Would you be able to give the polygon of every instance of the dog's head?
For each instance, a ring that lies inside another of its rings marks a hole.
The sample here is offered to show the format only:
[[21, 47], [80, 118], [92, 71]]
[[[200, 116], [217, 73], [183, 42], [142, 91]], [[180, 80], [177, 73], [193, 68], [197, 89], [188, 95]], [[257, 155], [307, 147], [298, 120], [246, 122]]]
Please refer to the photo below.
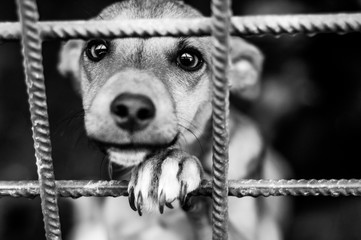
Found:
[[[211, 115], [211, 47], [212, 43], [210, 37], [155, 37], [153, 38], [93, 39], [88, 41], [74, 40], [67, 42], [62, 48], [59, 67], [61, 73], [69, 75], [75, 79], [82, 97], [85, 114], [85, 125], [88, 136], [97, 142], [108, 151], [111, 160], [121, 165], [130, 166], [135, 165], [142, 161], [146, 154], [155, 149], [165, 148], [177, 143], [179, 135], [185, 135], [189, 132], [200, 134]], [[131, 0], [111, 5], [102, 11], [96, 19], [177, 18], [190, 18], [201, 17], [201, 14], [189, 6], [177, 1], [143, 1]], [[232, 39], [232, 66], [230, 70], [230, 76], [232, 84], [232, 92], [240, 94], [245, 87], [256, 88], [262, 60], [262, 56], [256, 48], [241, 39]]]

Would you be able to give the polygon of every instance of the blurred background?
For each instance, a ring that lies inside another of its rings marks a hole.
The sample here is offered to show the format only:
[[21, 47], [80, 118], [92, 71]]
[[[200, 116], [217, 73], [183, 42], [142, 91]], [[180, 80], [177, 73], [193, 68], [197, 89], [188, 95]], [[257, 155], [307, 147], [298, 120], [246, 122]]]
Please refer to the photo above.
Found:
[[[361, 36], [361, 32], [343, 35], [325, 34], [309, 37], [305, 36], [255, 37], [246, 39], [255, 44], [263, 51], [265, 58], [263, 77], [263, 91], [260, 99], [246, 105], [244, 110], [257, 120], [267, 139], [274, 147], [289, 163], [293, 171], [293, 178], [361, 178]], [[54, 164], [56, 179], [107, 179], [106, 166], [103, 155], [86, 140], [82, 124], [81, 105], [80, 99], [73, 90], [71, 81], [60, 76], [56, 69], [60, 42], [52, 41], [44, 43], [44, 65], [49, 107]], [[0, 43], [0, 180], [33, 180], [37, 179], [26, 92], [19, 42]], [[304, 197], [290, 198], [294, 204], [290, 226], [286, 234], [288, 240], [314, 239], [321, 240], [361, 239], [361, 202], [359, 198]], [[45, 239], [39, 197], [32, 200], [4, 198], [0, 200], [0, 240]], [[361, 10], [361, 0], [321, 0], [317, 1], [305, 0], [245, 0], [233, 2], [234, 15], [356, 12]], [[38, 4], [41, 20], [65, 20], [86, 19], [95, 15], [105, 6], [116, 1], [108, 0], [37, 0]], [[0, 21], [17, 21], [15, 1], [7, 0], [1, 3], [0, 12]], [[70, 211], [67, 201], [60, 200], [60, 211], [64, 240], [72, 226]], [[199, 9], [206, 15], [210, 14], [209, 1], [190, 1], [184, 1]]]

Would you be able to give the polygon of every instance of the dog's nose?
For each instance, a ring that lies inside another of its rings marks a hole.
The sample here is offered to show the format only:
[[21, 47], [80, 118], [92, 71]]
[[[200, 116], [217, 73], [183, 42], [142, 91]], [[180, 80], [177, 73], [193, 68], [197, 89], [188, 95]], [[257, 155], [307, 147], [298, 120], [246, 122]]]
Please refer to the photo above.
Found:
[[150, 122], [154, 119], [156, 111], [155, 105], [149, 97], [143, 95], [127, 93], [124, 93], [119, 95], [115, 98], [111, 104], [110, 109], [114, 119], [117, 125], [121, 128], [128, 131], [134, 131], [141, 130], [148, 126]]

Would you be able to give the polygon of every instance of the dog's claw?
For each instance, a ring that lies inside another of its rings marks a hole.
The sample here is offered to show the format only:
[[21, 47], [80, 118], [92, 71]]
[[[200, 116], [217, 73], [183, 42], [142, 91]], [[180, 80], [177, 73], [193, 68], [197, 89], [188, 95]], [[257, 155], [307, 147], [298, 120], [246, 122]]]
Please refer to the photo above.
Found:
[[164, 205], [167, 204], [166, 201], [166, 196], [163, 191], [162, 189], [160, 196], [159, 197], [159, 210], [162, 215], [164, 211]]
[[184, 183], [184, 182], [185, 181], [181, 181], [181, 184], [179, 192], [179, 200], [182, 206], [183, 193]]
[[173, 205], [170, 203], [166, 202], [165, 204], [168, 208], [173, 209], [174, 209]]
[[137, 211], [137, 209], [135, 205], [135, 198], [134, 191], [134, 187], [131, 187], [129, 191], [129, 198], [128, 198], [130, 206], [134, 211]]
[[184, 181], [181, 181], [181, 185], [180, 189], [179, 198], [181, 206], [183, 206], [185, 203], [187, 194], [187, 190], [188, 186], [186, 182], [185, 184]]
[[113, 168], [111, 163], [109, 163], [108, 166], [108, 173], [109, 179], [112, 179], [113, 175]]
[[141, 192], [138, 196], [137, 201], [137, 207], [139, 216], [142, 216], [142, 213], [143, 199]]

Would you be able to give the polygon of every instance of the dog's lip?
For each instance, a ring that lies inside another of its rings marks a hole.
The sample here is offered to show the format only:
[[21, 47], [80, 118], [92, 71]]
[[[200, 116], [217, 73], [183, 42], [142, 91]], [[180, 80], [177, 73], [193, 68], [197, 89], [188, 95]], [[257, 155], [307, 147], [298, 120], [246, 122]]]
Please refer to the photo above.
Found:
[[136, 151], [144, 150], [149, 151], [155, 150], [168, 148], [174, 145], [175, 145], [178, 140], [179, 136], [179, 133], [177, 133], [173, 140], [168, 143], [162, 144], [150, 143], [134, 142], [122, 144], [118, 143], [107, 142], [95, 139], [91, 140], [98, 145], [103, 151], [114, 148], [118, 150], [131, 151], [133, 150]]

